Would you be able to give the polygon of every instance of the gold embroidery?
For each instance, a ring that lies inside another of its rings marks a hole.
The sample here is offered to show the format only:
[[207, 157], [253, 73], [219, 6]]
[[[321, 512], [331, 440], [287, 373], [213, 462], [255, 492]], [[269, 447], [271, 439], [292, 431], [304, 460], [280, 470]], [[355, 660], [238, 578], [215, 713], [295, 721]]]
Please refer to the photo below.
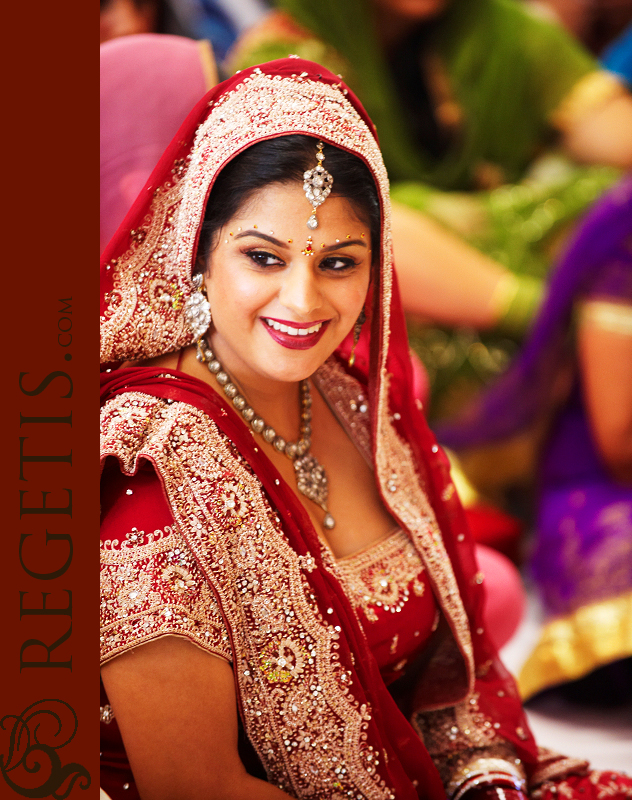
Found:
[[413, 726], [423, 740], [438, 768], [447, 793], [451, 796], [458, 790], [459, 786], [471, 777], [473, 766], [480, 759], [501, 759], [509, 762], [512, 768], [505, 771], [524, 779], [524, 771], [515, 762], [515, 752], [512, 746], [497, 733], [498, 723], [494, 723], [482, 713], [479, 707], [479, 693], [474, 693], [466, 700], [449, 708], [417, 713], [412, 720]]
[[[465, 656], [469, 677], [469, 689], [473, 690], [474, 676], [473, 651], [468, 621], [453, 571], [432, 509], [423, 488], [423, 483], [415, 468], [414, 460], [408, 445], [399, 438], [389, 414], [388, 401], [388, 376], [384, 373], [380, 391], [382, 402], [378, 416], [378, 440], [380, 444], [376, 454], [377, 474], [386, 506], [405, 528], [427, 571], [441, 606], [450, 619], [457, 638], [461, 655], [446, 642], [451, 664]], [[371, 444], [368, 409], [352, 408], [363, 391], [359, 383], [347, 373], [337, 361], [330, 359], [316, 373], [317, 385], [327, 394], [331, 406], [352, 439], [370, 460]], [[446, 668], [447, 651], [442, 664], [434, 668], [434, 673]], [[467, 692], [468, 686], [456, 687], [462, 698]], [[444, 689], [446, 685], [443, 672], [440, 684]]]
[[468, 699], [451, 707], [434, 711], [418, 712], [413, 721], [414, 726], [426, 744], [431, 755], [453, 753], [472, 747], [485, 747], [501, 741], [492, 722], [481, 712], [478, 704], [479, 694], [474, 692]]
[[270, 642], [265, 649], [260, 658], [262, 672], [270, 683], [287, 683], [302, 673], [306, 661], [316, 656], [316, 650], [308, 649], [304, 646], [297, 648], [295, 642], [287, 638], [281, 638], [278, 643]]
[[147, 228], [143, 230], [143, 237], [133, 236], [129, 250], [110, 265], [112, 288], [108, 305], [101, 322], [101, 362], [116, 360], [120, 352], [121, 357], [140, 358], [144, 354], [143, 341], [148, 340], [151, 344], [151, 353], [156, 354], [174, 349], [172, 342], [186, 344], [192, 336], [184, 324], [182, 312], [184, 293], [178, 279], [177, 268], [171, 257], [175, 245], [174, 214], [180, 200], [182, 174], [175, 172], [171, 182], [155, 190], [151, 213], [145, 221]]
[[632, 787], [623, 781], [623, 777], [616, 773], [600, 771], [592, 771], [589, 775], [589, 781], [596, 787], [596, 800], [606, 800], [611, 798], [632, 797]]
[[229, 638], [215, 599], [202, 577], [184, 541], [173, 528], [166, 527], [164, 531], [145, 532], [134, 527], [122, 542], [109, 540], [101, 544], [101, 655], [102, 663], [147, 641], [168, 634], [182, 635], [209, 652], [230, 661], [232, 660]]
[[361, 608], [369, 621], [377, 621], [376, 607], [395, 613], [402, 609], [412, 594], [420, 596], [424, 593], [424, 585], [418, 578], [424, 568], [414, 546], [404, 531], [399, 530], [382, 541], [361, 552], [337, 561], [338, 570], [342, 577], [346, 593], [355, 608]]
[[143, 241], [134, 236], [127, 252], [108, 265], [112, 283], [109, 303], [101, 321], [101, 361], [132, 360], [160, 355], [191, 343], [192, 335], [185, 324], [182, 308], [192, 289], [190, 277], [198, 231], [210, 185], [224, 163], [238, 152], [256, 141], [292, 132], [311, 135], [351, 150], [368, 162], [377, 182], [384, 206], [382, 233], [385, 254], [383, 279], [390, 288], [392, 260], [390, 244], [390, 212], [388, 208], [388, 179], [378, 145], [368, 127], [345, 96], [346, 89], [309, 79], [306, 75], [283, 76], [266, 74], [257, 68], [232, 90], [221, 96], [197, 130], [186, 169], [177, 170], [167, 182], [155, 190], [150, 211], [143, 222]]
[[377, 471], [384, 499], [392, 513], [407, 528], [424, 562], [445, 614], [451, 619], [459, 647], [466, 660], [469, 676], [469, 685], [471, 690], [474, 682], [473, 651], [468, 621], [454, 574], [434, 514], [415, 469], [413, 456], [407, 444], [400, 439], [391, 422], [385, 405], [378, 418], [378, 440], [382, 444], [377, 449], [376, 457]]
[[[594, 794], [595, 800], [609, 800], [613, 798], [620, 800], [624, 797], [632, 798], [632, 787], [623, 781], [624, 776], [613, 773], [607, 773], [600, 771], [591, 771], [587, 778], [594, 787]], [[578, 795], [577, 786], [565, 780], [544, 783], [530, 793], [534, 800], [540, 800], [548, 793], [550, 797], [560, 797], [569, 800], [575, 800]], [[579, 791], [584, 791], [582, 786]]]
[[329, 359], [316, 373], [313, 378], [315, 383], [368, 464], [372, 467], [371, 437], [368, 412], [368, 402], [360, 384], [346, 373], [334, 359]]
[[[185, 571], [204, 576], [204, 585], [216, 593], [222, 613], [235, 640], [233, 656], [245, 729], [267, 772], [269, 780], [294, 796], [328, 798], [360, 795], [368, 800], [395, 800], [379, 773], [381, 754], [370, 744], [372, 713], [350, 671], [342, 662], [339, 650], [340, 629], [333, 614], [321, 614], [306, 576], [320, 567], [311, 555], [298, 556], [287, 542], [278, 517], [269, 504], [257, 477], [235, 448], [203, 413], [183, 403], [169, 403], [136, 392], [113, 398], [102, 410], [103, 454], [117, 456], [126, 472], [133, 472], [140, 458], [150, 458], [162, 477], [178, 531], [187, 545]], [[120, 558], [120, 551], [107, 550], [109, 558]], [[131, 420], [136, 427], [136, 438], [131, 429]]]
[[561, 779], [571, 774], [584, 775], [588, 773], [589, 762], [571, 757], [563, 756], [546, 748], [538, 747], [538, 763], [530, 778], [529, 784], [531, 789], [539, 787], [530, 793], [535, 798], [541, 796], [541, 789], [545, 789], [548, 782], [555, 781], [558, 786]]

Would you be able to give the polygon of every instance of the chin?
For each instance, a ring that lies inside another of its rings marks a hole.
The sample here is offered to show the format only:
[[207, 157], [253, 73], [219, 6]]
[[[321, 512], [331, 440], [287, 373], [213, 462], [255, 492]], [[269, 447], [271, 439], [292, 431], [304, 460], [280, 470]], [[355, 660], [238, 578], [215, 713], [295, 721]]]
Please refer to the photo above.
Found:
[[276, 380], [286, 383], [295, 383], [308, 378], [318, 370], [327, 359], [325, 358], [321, 359], [306, 359], [298, 360], [293, 363], [279, 363], [273, 367], [268, 369], [267, 372], [271, 380]]
[[272, 380], [276, 380], [284, 382], [297, 382], [310, 377], [321, 367], [334, 351], [333, 349], [320, 347], [315, 352], [296, 350], [281, 354], [277, 353], [266, 361], [266, 372]]

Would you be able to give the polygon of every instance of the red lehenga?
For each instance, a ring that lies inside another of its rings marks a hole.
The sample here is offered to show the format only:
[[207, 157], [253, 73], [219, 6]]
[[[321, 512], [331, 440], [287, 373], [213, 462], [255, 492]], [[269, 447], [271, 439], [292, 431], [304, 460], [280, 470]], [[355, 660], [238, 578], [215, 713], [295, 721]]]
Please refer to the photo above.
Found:
[[[102, 658], [104, 662], [159, 635], [178, 634], [233, 665], [247, 767], [297, 798], [395, 800], [459, 798], [467, 787], [503, 779], [541, 793], [558, 792], [576, 798], [632, 796], [632, 782], [620, 776], [590, 777], [584, 762], [537, 752], [512, 679], [500, 663], [481, 622], [483, 579], [476, 569], [472, 545], [446, 462], [412, 397], [406, 333], [392, 268], [388, 183], [370, 121], [340, 79], [311, 62], [285, 58], [239, 74], [210, 92], [189, 116], [103, 257], [102, 361], [109, 365], [102, 381], [102, 459], [104, 466], [102, 557]], [[400, 528], [370, 549], [338, 562], [319, 538], [293, 487], [286, 484], [228, 400], [182, 372], [146, 367], [117, 368], [118, 362], [158, 355], [190, 344], [192, 337], [183, 324], [182, 303], [191, 292], [190, 273], [206, 197], [216, 175], [230, 158], [253, 141], [289, 133], [308, 134], [358, 154], [370, 167], [380, 194], [382, 214], [382, 257], [368, 303], [370, 311], [353, 369], [336, 353], [312, 379], [373, 470], [384, 504]], [[134, 796], [135, 788], [116, 740], [114, 719], [104, 742], [104, 786], [113, 798]]]

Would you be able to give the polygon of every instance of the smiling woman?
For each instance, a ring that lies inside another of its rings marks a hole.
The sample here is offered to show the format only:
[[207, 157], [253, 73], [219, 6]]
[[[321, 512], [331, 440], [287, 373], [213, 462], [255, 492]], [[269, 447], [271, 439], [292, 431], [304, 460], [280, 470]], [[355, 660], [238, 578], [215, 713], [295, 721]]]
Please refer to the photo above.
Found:
[[363, 307], [369, 283], [370, 269], [369, 237], [366, 223], [360, 223], [348, 199], [332, 195], [319, 212], [320, 222], [317, 234], [311, 235], [306, 227], [308, 205], [301, 184], [288, 184], [275, 184], [257, 191], [217, 235], [218, 240], [206, 263], [206, 287], [214, 318], [213, 345], [226, 367], [248, 385], [249, 394], [257, 390], [256, 382], [280, 380], [286, 382], [309, 377], [341, 343], [351, 330]]
[[[376, 225], [380, 222], [376, 188], [365, 165], [354, 156], [327, 145], [337, 166], [335, 193], [319, 205], [316, 229], [308, 224], [308, 204], [304, 184], [290, 178], [306, 173], [316, 160], [315, 139], [304, 136], [293, 136], [258, 144], [233, 160], [211, 192], [197, 258], [197, 268], [204, 273], [206, 293], [213, 313], [213, 326], [206, 339], [214, 360], [257, 415], [253, 419], [266, 419], [262, 434], [277, 446], [269, 455], [290, 482], [293, 465], [307, 512], [318, 528], [333, 529], [336, 519], [356, 519], [337, 546], [342, 551], [368, 545], [396, 525], [382, 509], [367, 469], [347, 436], [337, 437], [338, 424], [328, 406], [317, 398], [313, 404], [308, 382], [303, 392], [310, 400], [310, 426], [330, 433], [348, 455], [341, 465], [332, 464], [317, 484], [308, 479], [309, 470], [297, 468], [296, 456], [307, 458], [305, 453], [291, 450], [290, 465], [279, 453], [288, 455], [286, 444], [295, 439], [305, 412], [299, 400], [299, 382], [308, 380], [340, 345], [363, 312], [371, 271], [371, 206]], [[246, 187], [241, 179], [244, 156], [261, 160], [268, 169], [254, 173]], [[217, 381], [184, 353], [183, 364], [217, 390]], [[357, 188], [359, 174], [364, 173], [365, 192], [360, 202], [341, 195]], [[354, 500], [341, 502], [351, 479], [356, 482], [363, 477]], [[229, 196], [238, 210], [221, 225], [227, 214], [220, 198]], [[331, 497], [331, 508], [339, 507], [334, 518], [328, 509], [328, 474], [337, 487]], [[315, 453], [325, 449], [315, 440], [307, 467], [317, 463]], [[255, 189], [270, 175], [287, 177]], [[325, 515], [320, 520], [314, 502], [319, 490], [320, 501], [315, 501]], [[345, 167], [354, 179], [345, 181]]]
[[[102, 580], [103, 786], [113, 798], [212, 800], [283, 798], [396, 800], [497, 797], [518, 800], [526, 789], [585, 768], [572, 760], [538, 755], [510, 677], [499, 662], [482, 615], [482, 580], [447, 464], [413, 399], [408, 345], [392, 263], [388, 182], [371, 121], [341, 80], [314, 63], [291, 58], [248, 69], [212, 90], [184, 123], [104, 255], [102, 266]], [[624, 796], [622, 780], [608, 777], [611, 797]], [[570, 776], [566, 796], [583, 780], [594, 797], [594, 782]]]

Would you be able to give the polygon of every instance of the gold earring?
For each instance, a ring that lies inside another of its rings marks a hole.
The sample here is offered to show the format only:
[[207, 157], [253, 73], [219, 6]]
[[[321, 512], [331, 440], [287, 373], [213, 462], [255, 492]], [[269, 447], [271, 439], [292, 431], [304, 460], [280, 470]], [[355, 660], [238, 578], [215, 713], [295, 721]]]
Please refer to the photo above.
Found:
[[363, 307], [354, 325], [353, 332], [353, 343], [350, 355], [348, 361], [348, 366], [353, 367], [355, 360], [355, 351], [361, 332], [363, 324], [366, 320], [366, 315]]

